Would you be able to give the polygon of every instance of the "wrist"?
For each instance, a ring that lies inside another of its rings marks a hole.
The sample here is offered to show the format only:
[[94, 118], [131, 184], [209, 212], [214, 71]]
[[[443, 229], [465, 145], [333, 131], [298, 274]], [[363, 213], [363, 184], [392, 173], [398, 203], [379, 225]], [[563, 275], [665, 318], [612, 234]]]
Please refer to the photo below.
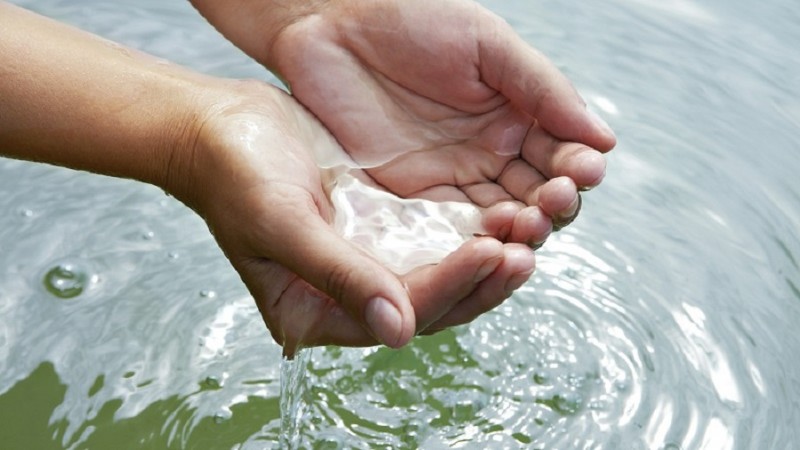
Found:
[[213, 147], [211, 137], [215, 134], [208, 129], [213, 127], [214, 119], [218, 112], [228, 100], [222, 91], [215, 86], [216, 83], [225, 84], [223, 79], [211, 79], [201, 83], [192, 83], [182, 88], [182, 101], [174, 109], [175, 113], [163, 128], [161, 156], [153, 165], [153, 178], [145, 181], [155, 185], [196, 211], [200, 209], [201, 190], [204, 184], [203, 174], [209, 173], [205, 168], [208, 150]]
[[276, 67], [273, 55], [273, 49], [279, 36], [292, 25], [322, 10], [330, 0], [239, 0], [235, 2], [221, 2], [213, 0], [190, 0], [195, 8], [222, 34], [248, 55], [271, 70]]
[[295, 135], [297, 131], [285, 129], [285, 113], [282, 109], [279, 95], [284, 93], [273, 86], [259, 81], [209, 78], [189, 96], [191, 103], [169, 138], [172, 146], [168, 152], [169, 156], [160, 167], [160, 179], [157, 185], [207, 219], [215, 210], [237, 201], [238, 187], [258, 185], [269, 165], [268, 155], [276, 144], [275, 140], [265, 140], [261, 137], [266, 129], [281, 135]]

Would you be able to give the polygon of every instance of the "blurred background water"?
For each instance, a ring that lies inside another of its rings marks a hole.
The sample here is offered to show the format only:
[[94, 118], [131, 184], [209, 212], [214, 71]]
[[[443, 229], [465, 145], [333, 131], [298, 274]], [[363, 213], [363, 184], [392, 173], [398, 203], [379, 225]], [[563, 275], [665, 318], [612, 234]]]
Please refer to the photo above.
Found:
[[[538, 253], [538, 270], [530, 282], [501, 307], [470, 325], [418, 340], [403, 350], [318, 348], [304, 363], [306, 388], [296, 391], [305, 405], [296, 438], [301, 448], [795, 449], [800, 427], [800, 266], [800, 196], [798, 150], [800, 143], [800, 11], [788, 0], [749, 2], [734, 0], [617, 0], [579, 3], [550, 0], [487, 0], [482, 3], [507, 19], [524, 38], [550, 56], [571, 78], [588, 101], [617, 131], [620, 144], [610, 156], [606, 183], [584, 196], [585, 208], [577, 223], [555, 235]], [[18, 161], [0, 160], [0, 449], [189, 448], [193, 449], [274, 448], [280, 434], [280, 350], [269, 338], [250, 297], [197, 216], [155, 188], [133, 182]], [[16, 0], [24, 7], [213, 75], [275, 80], [224, 40], [183, 1], [139, 0]]]

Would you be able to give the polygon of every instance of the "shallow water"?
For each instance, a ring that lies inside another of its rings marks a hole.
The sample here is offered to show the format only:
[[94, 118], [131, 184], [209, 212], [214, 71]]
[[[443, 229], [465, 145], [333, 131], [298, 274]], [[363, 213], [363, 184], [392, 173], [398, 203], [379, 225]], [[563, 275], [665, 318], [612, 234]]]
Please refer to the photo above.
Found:
[[[538, 270], [530, 282], [504, 305], [471, 325], [417, 340], [405, 350], [318, 348], [307, 365], [306, 406], [298, 437], [301, 447], [320, 448], [790, 449], [799, 440], [800, 336], [795, 332], [800, 313], [800, 188], [797, 183], [800, 118], [800, 53], [793, 48], [800, 39], [800, 13], [791, 2], [617, 0], [576, 5], [553, 1], [484, 1], [505, 18], [528, 40], [553, 58], [618, 133], [620, 145], [611, 156], [606, 183], [586, 195], [582, 216], [538, 251]], [[0, 160], [0, 447], [15, 449], [80, 448], [272, 448], [280, 435], [280, 349], [271, 342], [249, 296], [198, 218], [159, 190], [140, 184], [21, 162]], [[211, 74], [266, 79], [265, 72], [216, 35], [183, 1], [18, 1], [16, 3]]]

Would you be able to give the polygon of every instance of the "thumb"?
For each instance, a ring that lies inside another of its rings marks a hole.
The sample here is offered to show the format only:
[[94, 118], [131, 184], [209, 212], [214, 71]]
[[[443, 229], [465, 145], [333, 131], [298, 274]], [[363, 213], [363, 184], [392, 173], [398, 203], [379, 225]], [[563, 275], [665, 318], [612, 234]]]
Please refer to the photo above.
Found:
[[498, 18], [496, 32], [484, 34], [480, 43], [479, 68], [482, 77], [488, 85], [502, 93], [514, 104], [535, 118], [546, 131], [562, 140], [579, 142], [601, 151], [609, 151], [617, 142], [612, 130], [600, 117], [586, 109], [586, 105], [569, 81], [547, 57], [529, 45], [506, 23]]
[[405, 345], [414, 335], [416, 330], [415, 315], [408, 293], [396, 275], [337, 234], [329, 224], [312, 211], [306, 210], [293, 218], [285, 216], [273, 228], [277, 237], [272, 244], [269, 252], [278, 262], [291, 270], [316, 288], [335, 299], [348, 313], [382, 344], [396, 348]]

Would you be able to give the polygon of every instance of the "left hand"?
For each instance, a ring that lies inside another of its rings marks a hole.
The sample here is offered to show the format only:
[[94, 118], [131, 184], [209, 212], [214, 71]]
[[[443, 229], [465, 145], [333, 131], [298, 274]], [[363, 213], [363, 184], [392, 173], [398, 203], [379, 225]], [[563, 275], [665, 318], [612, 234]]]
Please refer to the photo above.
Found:
[[533, 251], [521, 244], [503, 244], [488, 236], [468, 241], [438, 264], [420, 267], [400, 277], [337, 234], [330, 223], [335, 215], [324, 188], [324, 181], [311, 152], [341, 152], [333, 137], [299, 103], [275, 87], [256, 82], [233, 82], [206, 92], [209, 113], [204, 114], [193, 146], [176, 154], [165, 188], [200, 214], [255, 299], [270, 332], [290, 356], [298, 347], [331, 344], [350, 346], [384, 344], [394, 347], [405, 345], [416, 333], [431, 332], [469, 321], [499, 304], [527, 280], [534, 267]]

